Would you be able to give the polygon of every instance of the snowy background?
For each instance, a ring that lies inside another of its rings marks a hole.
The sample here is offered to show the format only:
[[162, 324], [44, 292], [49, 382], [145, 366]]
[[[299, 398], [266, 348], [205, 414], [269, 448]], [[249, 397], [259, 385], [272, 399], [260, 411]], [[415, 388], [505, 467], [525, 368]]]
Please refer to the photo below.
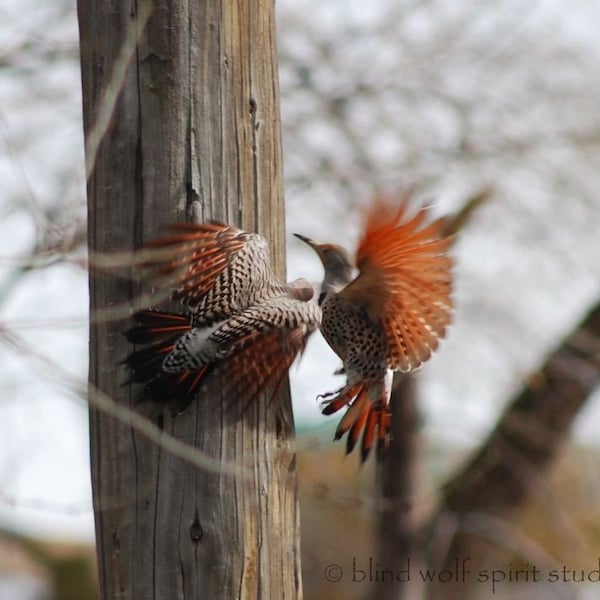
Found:
[[[589, 1], [479, 1], [383, 2], [287, 0], [278, 3], [288, 241], [288, 276], [321, 280], [318, 259], [290, 234], [295, 232], [353, 247], [359, 234], [360, 208], [376, 188], [397, 191], [416, 182], [419, 196], [441, 214], [458, 210], [469, 196], [488, 189], [491, 195], [457, 243], [456, 319], [447, 341], [419, 376], [425, 433], [430, 446], [475, 447], [496, 420], [504, 404], [600, 296], [600, 199], [597, 192], [600, 169], [600, 48], [597, 41], [600, 6]], [[93, 526], [88, 462], [87, 409], [75, 391], [87, 378], [87, 278], [83, 258], [85, 197], [76, 11], [72, 1], [36, 2], [5, 0], [0, 7], [0, 516], [0, 527], [40, 536], [92, 540]], [[291, 373], [300, 447], [330, 443], [332, 422], [321, 417], [314, 397], [340, 384], [330, 373], [339, 365], [321, 338], [314, 335], [302, 364]], [[581, 413], [573, 435], [578, 442], [598, 446], [600, 403], [596, 396]]]

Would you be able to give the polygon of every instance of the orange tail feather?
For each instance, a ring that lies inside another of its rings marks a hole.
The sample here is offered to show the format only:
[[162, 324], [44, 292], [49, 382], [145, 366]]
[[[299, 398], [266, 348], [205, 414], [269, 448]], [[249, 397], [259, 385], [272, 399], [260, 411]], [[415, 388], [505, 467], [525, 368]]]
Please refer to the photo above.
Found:
[[130, 342], [145, 346], [130, 353], [123, 362], [130, 368], [130, 378], [124, 383], [146, 383], [143, 392], [135, 401], [142, 402], [148, 400], [167, 403], [172, 407], [173, 412], [180, 412], [187, 407], [210, 371], [209, 366], [196, 371], [184, 371], [180, 373], [167, 373], [162, 370], [163, 359], [173, 348], [177, 339], [192, 328], [192, 318], [188, 315], [148, 309], [136, 312], [133, 317], [137, 324], [124, 333]]
[[377, 459], [382, 459], [386, 452], [389, 440], [389, 430], [390, 422], [388, 405], [384, 398], [375, 405], [369, 396], [367, 385], [361, 382], [354, 385], [343, 388], [331, 398], [326, 400], [322, 413], [326, 415], [333, 414], [346, 405], [347, 409], [339, 423], [335, 433], [334, 440], [338, 440], [347, 434], [346, 445], [346, 454], [351, 454], [362, 434], [361, 451], [361, 462], [365, 463], [377, 438]]

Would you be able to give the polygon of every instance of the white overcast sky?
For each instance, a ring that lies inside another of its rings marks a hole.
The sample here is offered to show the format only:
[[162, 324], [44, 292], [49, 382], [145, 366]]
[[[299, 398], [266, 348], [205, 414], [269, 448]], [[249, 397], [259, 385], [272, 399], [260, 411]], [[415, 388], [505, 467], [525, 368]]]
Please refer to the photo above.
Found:
[[[8, 323], [39, 354], [41, 360], [21, 357], [14, 349], [0, 344], [0, 525], [38, 535], [91, 540], [93, 536], [87, 430], [87, 408], [70, 390], [71, 377], [85, 380], [87, 373], [87, 277], [78, 265], [58, 265], [15, 277], [19, 257], [28, 254], [35, 242], [36, 207], [50, 207], [60, 193], [64, 205], [77, 204], [83, 189], [83, 152], [78, 62], [52, 61], [45, 72], [35, 79], [20, 76], [38, 65], [35, 54], [54, 47], [75, 47], [77, 42], [76, 14], [70, 3], [7, 0], [0, 8], [0, 55], [24, 40], [35, 40], [31, 58], [23, 51], [13, 69], [0, 68], [0, 323]], [[503, 402], [537, 364], [551, 345], [579, 319], [581, 306], [592, 301], [600, 290], [600, 275], [587, 251], [567, 289], [562, 289], [553, 269], [536, 274], [542, 283], [520, 302], [511, 291], [531, 276], [515, 265], [507, 279], [499, 282], [496, 275], [505, 268], [504, 238], [493, 238], [495, 213], [493, 209], [482, 216], [482, 229], [457, 244], [458, 263], [467, 265], [458, 275], [456, 324], [450, 336], [421, 377], [426, 434], [432, 439], [468, 446], [476, 444], [495, 421]], [[504, 355], [494, 346], [492, 338], [475, 341], [471, 315], [460, 307], [475, 293], [469, 272], [480, 270], [479, 286], [500, 286], [509, 306], [518, 308], [527, 322], [536, 324], [536, 333], [520, 363], [515, 360], [514, 347], [507, 341]], [[297, 421], [301, 428], [317, 427], [317, 438], [329, 443], [333, 422], [320, 418], [316, 395], [339, 387], [340, 380], [329, 375], [338, 365], [334, 356], [319, 336], [313, 336], [304, 360], [291, 374]], [[358, 236], [358, 216], [350, 214], [343, 222], [326, 219], [328, 200], [292, 191], [288, 192], [287, 230], [352, 245]], [[585, 0], [568, 2], [529, 2], [532, 27], [561, 14], [563, 31], [596, 51], [599, 4]], [[324, 3], [313, 0], [279, 2], [279, 12], [319, 11], [321, 27], [335, 28], [337, 20], [344, 17], [366, 27], [383, 2], [366, 3], [358, 0]], [[320, 280], [321, 272], [317, 260], [293, 238], [289, 237], [288, 276]], [[582, 412], [575, 432], [580, 441], [597, 444], [600, 404], [598, 398]], [[582, 235], [581, 246], [598, 250], [592, 226], [588, 237]], [[46, 30], [46, 23], [54, 23], [58, 6], [67, 14], [55, 30]], [[441, 211], [455, 208], [452, 198], [439, 197], [436, 208]], [[60, 365], [60, 372], [44, 363], [44, 356]], [[505, 2], [506, 10], [524, 5], [515, 0]], [[556, 295], [547, 295], [555, 287]]]

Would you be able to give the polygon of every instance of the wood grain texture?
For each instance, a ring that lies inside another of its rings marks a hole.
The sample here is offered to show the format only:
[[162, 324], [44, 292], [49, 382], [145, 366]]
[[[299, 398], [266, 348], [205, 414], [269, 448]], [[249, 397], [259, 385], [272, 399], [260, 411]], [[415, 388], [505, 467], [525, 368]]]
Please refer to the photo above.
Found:
[[[129, 250], [160, 231], [166, 223], [187, 220], [193, 202], [203, 218], [223, 220], [263, 234], [271, 241], [279, 274], [284, 270], [284, 220], [281, 175], [281, 150], [273, 2], [260, 0], [203, 0], [124, 3], [78, 1], [86, 140], [90, 138], [113, 83], [126, 40], [137, 39], [129, 56], [108, 127], [103, 131], [88, 185], [91, 311], [115, 317], [92, 323], [90, 333], [90, 395], [96, 388], [121, 404], [131, 406], [134, 389], [120, 386], [125, 377], [115, 364], [129, 351], [122, 333], [128, 321], [122, 306], [138, 307], [140, 292], [147, 292], [139, 282], [94, 268], [94, 257], [105, 252]], [[130, 426], [91, 408], [90, 415], [92, 474], [102, 598], [297, 598], [301, 596], [297, 497], [292, 415], [287, 385], [277, 403], [255, 402], [241, 420], [230, 420], [218, 401], [218, 381], [189, 410], [175, 418], [158, 419], [165, 431], [215, 459], [229, 469], [199, 468], [145, 438]], [[144, 10], [151, 13], [144, 28]]]

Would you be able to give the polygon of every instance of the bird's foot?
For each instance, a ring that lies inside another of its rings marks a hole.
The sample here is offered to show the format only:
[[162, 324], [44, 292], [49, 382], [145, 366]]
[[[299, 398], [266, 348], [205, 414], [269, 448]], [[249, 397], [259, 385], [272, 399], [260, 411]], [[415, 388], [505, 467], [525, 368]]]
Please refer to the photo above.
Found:
[[317, 400], [323, 400], [327, 402], [339, 395], [344, 391], [345, 387], [345, 386], [333, 392], [329, 392], [322, 394], [317, 395]]
[[338, 390], [337, 391], [321, 395], [317, 398], [323, 399], [322, 406], [322, 414], [328, 415], [338, 411], [343, 407], [351, 404], [362, 387], [362, 384], [355, 384], [353, 385], [347, 385]]

